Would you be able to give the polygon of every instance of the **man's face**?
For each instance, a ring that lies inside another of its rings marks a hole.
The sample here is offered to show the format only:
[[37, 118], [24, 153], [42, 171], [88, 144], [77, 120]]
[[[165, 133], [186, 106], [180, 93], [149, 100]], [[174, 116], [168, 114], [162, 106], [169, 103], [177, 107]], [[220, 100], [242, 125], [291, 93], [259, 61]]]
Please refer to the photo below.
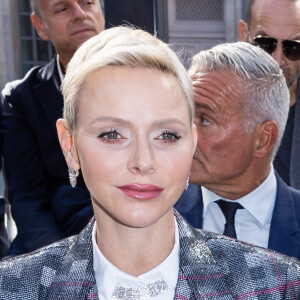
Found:
[[238, 82], [231, 72], [214, 72], [202, 73], [192, 68], [190, 72], [193, 83], [195, 94], [195, 123], [197, 127], [198, 140], [191, 171], [191, 182], [204, 186], [216, 192], [220, 186], [236, 184], [244, 177], [253, 160], [253, 152], [255, 148], [255, 135], [252, 133], [245, 133], [243, 125], [243, 119], [242, 98], [243, 84]]
[[90, 1], [84, 0], [37, 0], [40, 8], [41, 17], [36, 16], [32, 17], [33, 23], [37, 29], [39, 35], [46, 40], [51, 40], [57, 52], [62, 56], [71, 57], [80, 45], [91, 37], [104, 30], [104, 20], [99, 2], [99, 0], [94, 0]]
[[[248, 25], [248, 33], [244, 36], [243, 40], [252, 43], [253, 39], [259, 35], [276, 38], [280, 42], [287, 39], [290, 40], [300, 40], [300, 1], [296, 1], [292, 2], [287, 0], [256, 0], [252, 8], [250, 27]], [[272, 54], [273, 58], [278, 62], [284, 73], [288, 87], [290, 87], [297, 79], [300, 74], [300, 60], [293, 61], [286, 57], [283, 52], [281, 43], [278, 44], [276, 49]]]

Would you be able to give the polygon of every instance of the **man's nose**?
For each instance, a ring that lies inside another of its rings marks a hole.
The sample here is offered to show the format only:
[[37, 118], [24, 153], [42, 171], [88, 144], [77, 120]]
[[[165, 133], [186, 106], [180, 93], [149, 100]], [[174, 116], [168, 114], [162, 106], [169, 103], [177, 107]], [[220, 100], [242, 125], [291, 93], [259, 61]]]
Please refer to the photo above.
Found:
[[76, 2], [73, 7], [73, 16], [72, 16], [74, 21], [81, 20], [81, 19], [85, 19], [86, 17], [86, 12], [80, 4]]
[[272, 54], [272, 57], [277, 61], [280, 66], [281, 66], [284, 59], [284, 55], [282, 47], [282, 44], [280, 43], [279, 42], [275, 50]]

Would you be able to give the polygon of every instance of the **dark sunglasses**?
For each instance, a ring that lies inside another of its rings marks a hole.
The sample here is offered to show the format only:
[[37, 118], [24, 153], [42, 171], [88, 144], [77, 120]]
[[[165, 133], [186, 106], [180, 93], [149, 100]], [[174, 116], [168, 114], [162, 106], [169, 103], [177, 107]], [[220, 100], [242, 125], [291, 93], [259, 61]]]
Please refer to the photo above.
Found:
[[[283, 40], [281, 43], [282, 43], [282, 47], [284, 55], [290, 60], [291, 60], [295, 61], [300, 59], [300, 40]], [[256, 36], [253, 40], [252, 45], [257, 46], [261, 48], [268, 53], [271, 54], [274, 52], [277, 46], [280, 42], [276, 39], [276, 38], [263, 36], [259, 35], [260, 36]]]

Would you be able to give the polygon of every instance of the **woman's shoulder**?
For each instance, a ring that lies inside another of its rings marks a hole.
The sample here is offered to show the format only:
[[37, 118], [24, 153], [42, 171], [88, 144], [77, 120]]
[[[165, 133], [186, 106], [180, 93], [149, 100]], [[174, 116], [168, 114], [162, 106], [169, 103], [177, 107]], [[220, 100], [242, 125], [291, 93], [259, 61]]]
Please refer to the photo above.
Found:
[[30, 253], [7, 259], [0, 262], [0, 279], [1, 283], [0, 294], [0, 299], [40, 299], [39, 295], [43, 289], [43, 285], [46, 288], [50, 284], [61, 264], [61, 262], [74, 237], [66, 239], [42, 248]]

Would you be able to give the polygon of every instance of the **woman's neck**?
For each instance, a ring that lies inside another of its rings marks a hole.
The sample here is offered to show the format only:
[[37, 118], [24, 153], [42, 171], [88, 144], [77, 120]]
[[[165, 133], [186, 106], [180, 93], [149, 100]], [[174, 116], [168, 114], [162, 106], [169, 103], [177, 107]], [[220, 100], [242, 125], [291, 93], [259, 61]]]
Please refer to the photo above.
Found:
[[118, 223], [104, 212], [96, 208], [95, 213], [97, 227], [96, 236], [97, 244], [102, 253], [106, 258], [109, 261], [120, 270], [133, 276], [138, 276], [151, 270], [161, 263], [171, 252], [173, 248], [175, 240], [175, 221], [172, 209], [154, 224], [145, 228], [134, 228]]

